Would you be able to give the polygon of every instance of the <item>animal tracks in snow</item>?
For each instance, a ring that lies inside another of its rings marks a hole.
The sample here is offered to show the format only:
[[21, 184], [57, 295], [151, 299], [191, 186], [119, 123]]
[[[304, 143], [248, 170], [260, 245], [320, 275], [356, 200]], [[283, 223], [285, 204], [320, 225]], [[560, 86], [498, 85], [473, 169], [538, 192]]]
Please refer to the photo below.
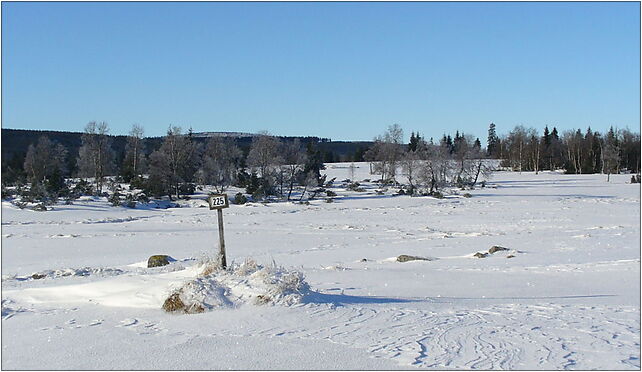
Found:
[[[597, 368], [601, 365], [639, 368], [639, 319], [634, 308], [621, 308], [618, 312], [606, 307], [584, 307], [551, 304], [545, 306], [523, 305], [499, 305], [483, 309], [469, 309], [439, 312], [416, 309], [369, 308], [352, 306], [308, 305], [306, 310], [310, 325], [306, 329], [292, 330], [285, 321], [263, 330], [254, 330], [252, 334], [328, 340], [335, 343], [362, 348], [386, 358], [395, 360], [403, 366], [416, 366], [422, 368], [491, 369], [523, 369], [525, 365], [530, 368], [555, 369], [562, 365], [568, 368]], [[614, 313], [619, 314], [617, 318], [612, 317]]]

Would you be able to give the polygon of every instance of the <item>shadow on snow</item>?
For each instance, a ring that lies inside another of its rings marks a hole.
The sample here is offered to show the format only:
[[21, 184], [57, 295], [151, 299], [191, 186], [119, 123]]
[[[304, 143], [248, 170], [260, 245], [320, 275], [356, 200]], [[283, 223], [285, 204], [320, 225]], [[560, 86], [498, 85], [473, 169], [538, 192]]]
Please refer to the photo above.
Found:
[[394, 298], [374, 296], [357, 296], [342, 294], [329, 294], [312, 291], [303, 298], [303, 303], [323, 304], [322, 303], [332, 304], [336, 306], [340, 306], [352, 304], [373, 304], [396, 303], [422, 302], [426, 300], [412, 299]]

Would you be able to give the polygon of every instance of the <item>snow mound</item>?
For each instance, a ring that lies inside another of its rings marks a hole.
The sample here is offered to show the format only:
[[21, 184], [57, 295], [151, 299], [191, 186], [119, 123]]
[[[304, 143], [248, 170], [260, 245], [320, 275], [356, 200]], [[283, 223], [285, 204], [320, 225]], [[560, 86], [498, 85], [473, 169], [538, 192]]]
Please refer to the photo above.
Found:
[[[236, 307], [244, 304], [261, 305], [271, 304], [289, 306], [301, 303], [304, 297], [311, 291], [301, 272], [286, 269], [275, 264], [269, 265], [262, 265], [253, 260], [249, 259], [240, 264], [233, 264], [226, 270], [221, 270], [215, 260], [207, 260], [202, 262], [197, 270], [201, 273], [194, 279], [188, 281], [172, 291], [163, 306], [166, 310], [190, 313], [216, 309], [226, 307]], [[170, 302], [178, 301], [180, 305], [177, 309], [171, 306]]]
[[3, 281], [12, 280], [20, 281], [31, 280], [37, 280], [47, 278], [74, 277], [83, 277], [92, 275], [109, 276], [113, 276], [123, 274], [123, 270], [116, 268], [107, 268], [101, 267], [97, 268], [87, 267], [81, 268], [68, 268], [52, 270], [46, 270], [34, 273], [26, 276], [12, 275], [3, 275], [2, 279]]

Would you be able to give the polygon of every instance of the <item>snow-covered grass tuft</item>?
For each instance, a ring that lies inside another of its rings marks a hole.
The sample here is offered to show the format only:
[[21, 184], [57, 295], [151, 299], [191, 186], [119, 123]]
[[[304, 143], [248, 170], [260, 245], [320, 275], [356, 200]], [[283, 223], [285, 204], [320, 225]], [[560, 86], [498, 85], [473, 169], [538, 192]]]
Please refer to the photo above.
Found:
[[301, 272], [287, 269], [276, 264], [264, 265], [258, 263], [252, 259], [248, 259], [241, 263], [233, 263], [227, 269], [223, 270], [216, 259], [205, 258], [200, 260], [196, 278], [185, 283], [179, 288], [173, 290], [169, 295], [163, 307], [167, 312], [197, 313], [224, 307], [236, 307], [245, 304], [261, 305], [272, 304], [290, 306], [300, 303], [306, 295], [310, 292], [310, 288]]
[[81, 268], [68, 268], [52, 270], [45, 270], [28, 275], [2, 275], [2, 281], [14, 280], [18, 281], [33, 280], [37, 280], [47, 278], [76, 277], [84, 277], [92, 275], [109, 276], [113, 276], [123, 274], [123, 270], [116, 268], [109, 268], [99, 267], [97, 268], [87, 267]]

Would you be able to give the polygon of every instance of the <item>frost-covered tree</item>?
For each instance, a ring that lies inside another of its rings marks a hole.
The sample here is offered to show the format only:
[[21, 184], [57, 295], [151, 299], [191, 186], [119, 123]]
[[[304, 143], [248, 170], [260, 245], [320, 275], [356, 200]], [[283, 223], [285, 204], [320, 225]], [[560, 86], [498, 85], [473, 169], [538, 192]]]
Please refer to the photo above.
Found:
[[454, 180], [460, 187], [470, 182], [469, 177], [473, 163], [474, 157], [479, 153], [475, 149], [473, 137], [469, 135], [456, 135], [453, 145], [454, 146], [453, 157], [455, 161], [456, 173]]
[[278, 172], [278, 166], [283, 163], [280, 151], [280, 143], [279, 139], [265, 132], [253, 138], [246, 162], [249, 168], [258, 172], [263, 181], [262, 182], [263, 193], [266, 195], [271, 193], [275, 185]]
[[109, 174], [113, 171], [114, 166], [113, 162], [114, 158], [114, 152], [111, 146], [111, 139], [108, 134], [109, 130], [108, 124], [104, 122], [99, 123], [91, 122], [86, 125], [82, 137], [82, 145], [79, 150], [77, 161], [78, 170], [81, 177], [94, 177], [97, 193], [101, 194], [105, 176]]
[[364, 160], [371, 162], [371, 173], [381, 174], [381, 181], [391, 180], [395, 180], [398, 165], [404, 153], [403, 142], [403, 130], [397, 123], [388, 127], [387, 131], [381, 136], [375, 137], [373, 146], [364, 154]]
[[315, 172], [309, 171], [311, 172], [305, 173], [303, 180], [303, 184], [304, 188], [299, 199], [302, 200], [307, 191], [312, 190], [310, 189], [314, 190], [311, 195], [307, 197], [312, 200], [316, 195], [317, 194], [317, 190], [321, 190], [322, 189], [317, 189], [318, 183], [318, 179], [314, 173]]
[[158, 150], [153, 152], [150, 156], [149, 163], [149, 179], [150, 187], [154, 189], [156, 194], [167, 194], [171, 198], [174, 194], [178, 199], [181, 194], [185, 194], [189, 192], [189, 187], [181, 187], [192, 182], [196, 171], [195, 167], [198, 166], [197, 148], [192, 139], [190, 134], [182, 134], [182, 128], [174, 126], [169, 128], [162, 144]]
[[408, 181], [409, 191], [410, 195], [414, 195], [418, 186], [419, 174], [424, 163], [428, 158], [428, 149], [429, 145], [421, 138], [418, 135], [415, 144], [401, 157], [401, 166], [403, 175], [405, 175]]
[[540, 169], [541, 149], [541, 143], [537, 133], [534, 128], [529, 128], [527, 131], [527, 142], [528, 164], [528, 170], [534, 170], [537, 175]]
[[288, 187], [288, 192], [287, 199], [290, 200], [294, 185], [300, 179], [305, 167], [307, 159], [306, 152], [303, 151], [299, 139], [295, 139], [294, 141], [288, 142], [282, 144], [282, 152], [281, 150], [283, 164], [281, 166], [281, 172], [284, 176], [284, 180]]
[[433, 193], [441, 187], [450, 183], [454, 174], [455, 164], [450, 157], [450, 150], [448, 144], [442, 141], [441, 145], [432, 145], [428, 144], [425, 149], [421, 154], [423, 160], [418, 168], [417, 177], [418, 183], [429, 189], [429, 193]]
[[620, 159], [619, 152], [619, 148], [616, 134], [612, 127], [611, 127], [604, 140], [602, 146], [601, 150], [602, 164], [602, 173], [607, 174], [607, 182], [611, 181], [610, 180], [610, 174], [614, 172], [618, 172], [618, 166]]
[[45, 136], [41, 136], [36, 145], [30, 144], [25, 157], [24, 165], [24, 169], [30, 182], [35, 183], [44, 182], [47, 178], [52, 176], [57, 173], [60, 177], [65, 171], [65, 159], [67, 155], [67, 150], [63, 145], [55, 143]]
[[581, 174], [582, 172], [583, 149], [583, 136], [580, 129], [576, 130], [568, 130], [563, 133], [562, 137], [562, 141], [566, 149], [567, 157], [568, 162], [567, 171], [574, 173]]
[[141, 175], [145, 172], [146, 161], [144, 153], [144, 128], [138, 124], [134, 124], [128, 135], [125, 150], [125, 154], [122, 167], [121, 168], [121, 173], [125, 181], [128, 182], [133, 178]]
[[209, 139], [204, 152], [201, 166], [198, 173], [200, 182], [206, 184], [214, 186], [216, 192], [222, 192], [228, 187], [236, 182], [240, 163], [242, 155], [241, 151], [232, 138], [226, 138], [214, 137]]
[[474, 146], [471, 156], [471, 164], [469, 172], [469, 182], [470, 186], [475, 186], [481, 177], [482, 179], [486, 179], [490, 178], [494, 170], [493, 164], [487, 160], [488, 156], [486, 156], [487, 152], [484, 152], [480, 147]]
[[640, 161], [641, 147], [640, 134], [631, 132], [628, 128], [619, 131], [620, 142], [621, 164], [629, 170], [635, 173], [640, 173]]
[[518, 125], [509, 133], [506, 142], [510, 164], [513, 170], [517, 170], [521, 173], [524, 168], [526, 157], [525, 150], [527, 142], [527, 130], [523, 125]]

